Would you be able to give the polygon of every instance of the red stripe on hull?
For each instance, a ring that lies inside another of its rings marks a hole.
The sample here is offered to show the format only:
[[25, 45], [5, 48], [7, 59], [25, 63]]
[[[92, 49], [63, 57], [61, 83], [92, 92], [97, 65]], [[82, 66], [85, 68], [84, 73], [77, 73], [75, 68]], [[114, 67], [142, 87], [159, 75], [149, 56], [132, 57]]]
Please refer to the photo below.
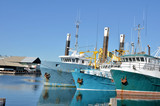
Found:
[[138, 91], [130, 91], [120, 90], [116, 90], [117, 93], [117, 97], [115, 98], [122, 99], [132, 99], [147, 100], [160, 100], [160, 92], [152, 92]]

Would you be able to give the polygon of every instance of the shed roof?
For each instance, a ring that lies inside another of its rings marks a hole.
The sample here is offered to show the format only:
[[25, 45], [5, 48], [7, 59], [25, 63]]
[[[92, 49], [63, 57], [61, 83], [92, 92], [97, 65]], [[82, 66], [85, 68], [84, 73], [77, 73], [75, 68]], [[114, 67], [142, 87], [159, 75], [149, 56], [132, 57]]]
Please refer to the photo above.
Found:
[[32, 63], [38, 58], [36, 57], [26, 57], [20, 62], [28, 63]]
[[23, 57], [15, 56], [11, 56], [9, 57], [4, 57], [0, 59], [0, 66], [9, 66], [22, 67], [27, 67], [19, 63], [41, 63], [40, 59], [36, 57]]
[[2, 58], [5, 60], [3, 61], [14, 62], [20, 62], [26, 57], [13, 56], [9, 56], [11, 57], [6, 57]]
[[4, 59], [0, 59], [0, 66], [8, 66], [21, 67], [25, 67], [25, 66], [20, 64], [20, 63], [15, 62], [7, 61]]

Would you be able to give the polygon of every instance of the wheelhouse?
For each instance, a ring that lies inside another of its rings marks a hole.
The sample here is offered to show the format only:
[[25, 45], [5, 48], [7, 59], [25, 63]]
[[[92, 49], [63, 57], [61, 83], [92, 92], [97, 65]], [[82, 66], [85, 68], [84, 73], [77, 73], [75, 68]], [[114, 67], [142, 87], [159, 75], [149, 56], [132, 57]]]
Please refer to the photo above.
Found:
[[89, 65], [89, 62], [90, 60], [83, 58], [76, 57], [66, 56], [61, 56], [60, 59], [61, 57], [61, 62], [66, 63], [72, 63], [76, 64]]
[[141, 69], [144, 68], [142, 69], [155, 70], [160, 70], [160, 59], [149, 55], [143, 54], [137, 54], [133, 55], [127, 55], [121, 56], [121, 63], [122, 61], [121, 67], [131, 67], [129, 68], [134, 67], [134, 69], [138, 69], [137, 68]]

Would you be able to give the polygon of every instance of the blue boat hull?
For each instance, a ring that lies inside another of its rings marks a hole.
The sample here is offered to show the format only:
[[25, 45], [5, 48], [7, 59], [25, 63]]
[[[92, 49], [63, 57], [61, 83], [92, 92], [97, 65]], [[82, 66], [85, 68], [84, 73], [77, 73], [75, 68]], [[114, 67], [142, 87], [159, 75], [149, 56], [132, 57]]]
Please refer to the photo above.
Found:
[[[112, 80], [112, 79], [105, 77], [98, 76], [89, 74], [80, 73], [80, 70], [75, 70], [75, 72], [72, 72], [72, 75], [75, 81], [76, 86], [78, 90], [91, 90], [106, 91], [112, 91], [116, 89], [115, 86], [115, 84]], [[83, 79], [83, 80], [82, 84], [78, 83], [78, 79]]]
[[[90, 68], [92, 67], [84, 65], [72, 64], [66, 63], [56, 62], [42, 61], [41, 70], [42, 75], [44, 82], [45, 85], [52, 86], [60, 86], [75, 87], [75, 82], [74, 84], [73, 78], [71, 72], [72, 72], [76, 69], [75, 68], [81, 69]], [[47, 80], [44, 76], [46, 72], [47, 73], [50, 74], [50, 78], [48, 79]]]

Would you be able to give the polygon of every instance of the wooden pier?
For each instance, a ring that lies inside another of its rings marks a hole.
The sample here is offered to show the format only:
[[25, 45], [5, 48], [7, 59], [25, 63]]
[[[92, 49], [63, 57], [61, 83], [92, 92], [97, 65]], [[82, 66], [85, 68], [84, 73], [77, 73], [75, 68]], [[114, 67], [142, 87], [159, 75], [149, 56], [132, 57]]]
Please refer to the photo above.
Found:
[[0, 106], [5, 106], [6, 99], [4, 98], [0, 98]]

